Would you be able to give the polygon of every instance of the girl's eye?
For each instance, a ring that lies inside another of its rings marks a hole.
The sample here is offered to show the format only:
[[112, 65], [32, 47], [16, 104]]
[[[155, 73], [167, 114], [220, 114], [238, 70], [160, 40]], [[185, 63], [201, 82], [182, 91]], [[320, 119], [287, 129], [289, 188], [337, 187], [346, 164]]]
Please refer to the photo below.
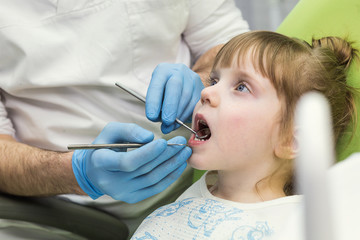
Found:
[[218, 80], [218, 79], [210, 77], [207, 82], [207, 86], [213, 86], [213, 85], [217, 84]]
[[250, 92], [248, 88], [245, 84], [241, 83], [237, 86], [236, 90], [242, 92]]

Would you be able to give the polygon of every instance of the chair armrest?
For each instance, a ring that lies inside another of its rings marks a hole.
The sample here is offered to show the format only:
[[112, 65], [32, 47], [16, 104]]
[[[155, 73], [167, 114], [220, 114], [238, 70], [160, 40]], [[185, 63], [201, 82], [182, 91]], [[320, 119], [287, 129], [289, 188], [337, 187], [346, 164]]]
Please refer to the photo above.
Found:
[[129, 232], [127, 226], [120, 220], [102, 211], [53, 197], [23, 197], [13, 196], [1, 193], [0, 196], [0, 219], [18, 220], [53, 227], [67, 231], [89, 239], [127, 239]]

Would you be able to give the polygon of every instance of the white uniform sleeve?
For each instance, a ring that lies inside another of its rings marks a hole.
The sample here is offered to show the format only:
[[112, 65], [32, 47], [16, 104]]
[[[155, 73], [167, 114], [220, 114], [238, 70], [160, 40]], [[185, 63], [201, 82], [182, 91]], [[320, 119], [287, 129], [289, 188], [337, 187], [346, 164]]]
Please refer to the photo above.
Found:
[[4, 105], [2, 101], [3, 101], [3, 98], [0, 92], [0, 134], [7, 134], [13, 136], [15, 136], [15, 131], [12, 124], [10, 120], [7, 116], [7, 112]]
[[194, 2], [191, 8], [189, 20], [186, 30], [184, 32], [184, 39], [190, 47], [192, 53], [192, 57], [196, 59], [212, 47], [225, 43], [238, 34], [249, 31], [248, 23], [243, 18], [240, 9], [237, 8], [233, 0], [199, 0]]

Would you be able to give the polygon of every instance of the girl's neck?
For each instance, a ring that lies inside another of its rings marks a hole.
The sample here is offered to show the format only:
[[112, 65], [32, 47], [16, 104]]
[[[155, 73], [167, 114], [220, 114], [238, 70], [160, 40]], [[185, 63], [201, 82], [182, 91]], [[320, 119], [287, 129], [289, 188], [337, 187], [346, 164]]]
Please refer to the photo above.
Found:
[[218, 171], [218, 178], [216, 184], [209, 189], [209, 190], [214, 196], [228, 200], [237, 202], [248, 203], [267, 201], [282, 197], [286, 196], [283, 191], [284, 182], [274, 176], [265, 178], [261, 176], [257, 176], [250, 174], [240, 174], [237, 172], [230, 172]]

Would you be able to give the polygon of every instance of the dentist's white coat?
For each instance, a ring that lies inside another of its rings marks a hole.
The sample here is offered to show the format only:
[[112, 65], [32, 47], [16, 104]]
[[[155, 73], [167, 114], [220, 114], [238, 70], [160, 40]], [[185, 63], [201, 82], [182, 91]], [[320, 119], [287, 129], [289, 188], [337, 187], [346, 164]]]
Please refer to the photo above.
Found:
[[145, 96], [153, 69], [161, 62], [183, 63], [188, 65], [211, 47], [225, 42], [235, 35], [248, 30], [248, 26], [232, 0], [78, 0], [0, 0], [0, 85], [2, 92], [0, 110], [0, 134], [11, 134], [24, 143], [47, 149], [65, 150], [68, 143], [90, 143], [108, 121], [134, 122], [160, 135], [159, 126], [152, 124], [144, 117], [144, 105], [114, 86], [117, 80]]
[[[212, 47], [225, 42], [234, 36], [248, 30], [248, 25], [242, 18], [241, 13], [232, 0], [35, 0], [0, 0], [0, 134], [9, 134], [24, 143], [41, 148], [65, 152], [69, 143], [91, 143], [109, 121], [130, 122], [135, 123], [155, 133], [156, 138], [164, 137], [160, 131], [160, 126], [147, 120], [145, 116], [144, 105], [115, 86], [114, 82], [120, 82], [145, 96], [153, 69], [161, 62], [183, 63], [189, 66], [201, 55]], [[188, 171], [178, 181], [164, 192], [142, 203], [131, 206], [107, 205], [107, 210], [119, 215], [123, 218], [136, 218], [166, 195], [172, 196], [192, 182]], [[111, 200], [102, 198], [94, 202], [88, 198], [94, 204], [99, 204], [102, 200], [106, 203]], [[166, 138], [181, 134], [186, 136], [187, 132], [181, 129], [182, 133], [169, 134]]]

